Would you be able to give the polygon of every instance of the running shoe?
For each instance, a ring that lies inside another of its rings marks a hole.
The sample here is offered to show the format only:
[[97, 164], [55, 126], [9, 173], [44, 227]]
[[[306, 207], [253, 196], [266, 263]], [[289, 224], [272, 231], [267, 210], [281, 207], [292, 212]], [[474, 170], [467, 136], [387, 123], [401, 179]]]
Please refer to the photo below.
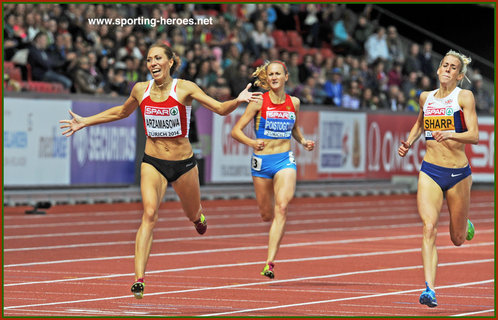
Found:
[[144, 280], [139, 280], [133, 284], [131, 288], [131, 291], [134, 295], [136, 299], [142, 299], [144, 291], [145, 283], [142, 281]]
[[201, 214], [201, 216], [199, 220], [195, 222], [194, 221], [195, 227], [198, 233], [202, 235], [203, 234], [206, 232], [207, 228], [207, 223], [205, 218], [203, 214]]
[[421, 294], [419, 300], [420, 304], [422, 304], [427, 305], [427, 306], [432, 308], [437, 306], [436, 296], [435, 295], [435, 291], [429, 288], [428, 284], [429, 283], [425, 282], [426, 286], [426, 290]]
[[264, 267], [264, 268], [262, 272], [261, 271], [261, 275], [268, 277], [271, 279], [275, 278], [274, 277], [274, 270], [273, 272], [274, 267], [274, 263], [270, 262]]
[[470, 241], [471, 240], [473, 239], [475, 233], [475, 229], [471, 221], [468, 218], [467, 223], [468, 223], [467, 232], [466, 240]]

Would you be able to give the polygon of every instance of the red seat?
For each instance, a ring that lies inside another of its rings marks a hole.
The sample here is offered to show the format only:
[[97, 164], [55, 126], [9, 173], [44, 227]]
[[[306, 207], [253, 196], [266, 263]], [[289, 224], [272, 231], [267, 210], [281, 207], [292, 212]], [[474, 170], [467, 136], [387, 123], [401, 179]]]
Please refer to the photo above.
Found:
[[68, 93], [69, 91], [63, 87], [63, 85], [59, 83], [53, 83], [38, 81], [23, 81], [22, 83], [22, 87], [28, 91], [30, 91], [42, 93], [57, 94], [64, 93]]
[[290, 30], [286, 32], [286, 34], [289, 40], [289, 45], [292, 47], [302, 47], [303, 42], [302, 38], [297, 31], [291, 30]]
[[325, 59], [327, 58], [334, 57], [334, 52], [329, 48], [322, 48], [321, 51], [322, 54]]
[[287, 37], [285, 32], [282, 30], [273, 30], [272, 33], [272, 37], [274, 38], [275, 42], [277, 48], [282, 48], [287, 49], [289, 46], [289, 41]]

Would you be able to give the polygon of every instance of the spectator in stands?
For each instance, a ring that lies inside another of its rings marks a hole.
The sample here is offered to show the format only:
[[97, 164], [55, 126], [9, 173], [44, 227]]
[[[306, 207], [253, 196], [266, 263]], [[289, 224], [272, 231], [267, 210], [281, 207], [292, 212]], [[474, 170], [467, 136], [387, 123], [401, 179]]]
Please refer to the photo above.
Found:
[[206, 90], [216, 82], [216, 78], [217, 78], [216, 74], [211, 67], [213, 60], [209, 59], [204, 59], [206, 60], [201, 61], [197, 74], [196, 73], [195, 83], [204, 90]]
[[374, 24], [370, 22], [365, 14], [361, 14], [358, 18], [358, 21], [354, 31], [353, 32], [353, 37], [357, 43], [358, 47], [358, 54], [363, 56], [364, 52], [365, 44], [368, 38], [374, 33], [375, 29]]
[[249, 66], [245, 64], [241, 63], [240, 63], [234, 77], [233, 76], [233, 81], [227, 83], [230, 88], [230, 96], [235, 97], [237, 93], [242, 91], [245, 87], [247, 84], [251, 82], [251, 76], [249, 72]]
[[421, 64], [419, 58], [420, 48], [419, 44], [415, 43], [411, 43], [409, 53], [405, 60], [405, 62], [403, 66], [403, 73], [404, 75], [408, 75], [412, 72], [416, 72], [417, 76], [421, 76], [422, 72], [421, 71]]
[[290, 5], [285, 3], [282, 4], [277, 4], [272, 6], [275, 8], [275, 9], [277, 16], [275, 23], [275, 29], [284, 30], [284, 31], [291, 30], [295, 30], [295, 27], [296, 21], [293, 14], [290, 9]]
[[346, 28], [344, 18], [345, 20], [344, 14], [345, 15], [343, 10], [341, 14], [338, 18], [333, 25], [333, 31], [332, 46], [335, 53], [339, 53], [343, 55], [353, 54], [358, 56], [362, 52], [359, 48], [358, 44], [357, 44], [355, 39], [351, 36]]
[[[419, 297], [419, 303], [435, 308], [438, 304], [434, 292], [438, 262], [437, 244], [436, 246], [439, 216], [445, 199], [449, 213], [450, 224], [449, 228], [451, 240], [455, 246], [460, 246], [474, 237], [474, 227], [468, 218], [469, 214], [472, 180], [470, 164], [465, 151], [465, 144], [478, 144], [479, 136], [478, 124], [475, 106], [475, 100], [471, 90], [461, 90], [458, 86], [466, 75], [469, 58], [451, 49], [442, 59], [437, 70], [438, 79], [440, 84], [436, 90], [424, 91], [420, 97], [420, 111], [417, 119], [411, 129], [406, 141], [402, 141], [398, 151], [399, 156], [405, 157], [410, 149], [420, 136], [424, 134], [426, 141], [426, 148], [418, 180], [417, 203], [419, 214], [423, 224], [422, 238], [422, 256], [426, 289]], [[450, 114], [454, 121], [441, 122], [444, 118], [441, 114], [427, 111], [434, 109], [428, 105], [437, 105], [439, 109], [444, 111], [443, 115]], [[464, 118], [465, 126], [454, 125]]]
[[299, 81], [302, 83], [306, 81], [306, 79], [312, 76], [314, 68], [313, 61], [313, 56], [309, 54], [305, 54], [302, 62], [299, 66]]
[[342, 107], [348, 109], [358, 110], [360, 108], [361, 100], [361, 93], [358, 82], [356, 81], [351, 81], [348, 85], [345, 93], [343, 96]]
[[390, 25], [387, 29], [387, 42], [389, 53], [389, 55], [393, 62], [400, 63], [398, 64], [403, 64], [405, 59], [405, 47], [401, 39], [398, 34], [396, 26]]
[[343, 90], [341, 70], [338, 68], [334, 68], [332, 72], [332, 78], [327, 80], [324, 85], [324, 89], [327, 97], [325, 101], [326, 104], [332, 104], [333, 106], [342, 107]]
[[327, 94], [324, 89], [324, 84], [322, 83], [318, 73], [314, 73], [314, 74], [306, 79], [305, 83], [297, 86], [293, 92], [297, 96], [301, 97], [303, 104], [310, 104], [319, 105], [325, 103], [327, 98]]
[[480, 74], [476, 73], [472, 79], [472, 85], [471, 90], [475, 97], [476, 108], [478, 113], [494, 113], [494, 105], [492, 97], [489, 93], [483, 86], [483, 79]]
[[256, 55], [259, 55], [262, 51], [267, 50], [275, 46], [275, 41], [271, 35], [268, 27], [267, 27], [262, 19], [257, 19], [255, 25], [255, 29], [252, 33], [252, 41], [255, 47], [256, 51]]
[[92, 75], [90, 71], [90, 63], [88, 57], [79, 57], [77, 67], [74, 73], [74, 79], [73, 77], [75, 93], [96, 94], [100, 94], [104, 93], [103, 85], [96, 76]]
[[381, 92], [387, 92], [388, 90], [388, 77], [385, 71], [385, 65], [384, 60], [380, 59], [377, 59], [373, 64], [373, 83], [371, 84], [374, 91]]
[[195, 81], [197, 74], [197, 65], [195, 62], [191, 61], [190, 61], [181, 76], [181, 78], [190, 81], [195, 82]]
[[398, 85], [396, 86], [401, 87], [403, 80], [402, 69], [402, 65], [401, 63], [397, 61], [393, 63], [392, 67], [389, 71], [387, 75], [388, 79], [387, 85], [389, 86], [394, 85]]
[[415, 89], [411, 89], [408, 94], [408, 99], [406, 103], [406, 110], [409, 111], [415, 112], [419, 112], [420, 109], [418, 99], [419, 101], [420, 92]]
[[[257, 203], [263, 221], [271, 221], [266, 264], [260, 275], [274, 279], [275, 259], [284, 234], [289, 201], [291, 201], [295, 192], [297, 167], [290, 146], [291, 136], [308, 151], [312, 151], [314, 147], [314, 141], [305, 139], [299, 128], [299, 118], [300, 100], [285, 93], [285, 84], [288, 79], [288, 73], [284, 64], [278, 60], [259, 67], [253, 75], [258, 78], [255, 84], [269, 91], [264, 94], [262, 102], [251, 102], [246, 108], [244, 113], [234, 126], [231, 132], [232, 137], [238, 141], [254, 149], [251, 168]], [[251, 139], [244, 133], [244, 129], [256, 117], [256, 139]], [[276, 110], [287, 115], [286, 119], [271, 115], [271, 110]], [[266, 127], [265, 124], [275, 125]]]
[[316, 4], [306, 4], [306, 10], [301, 10], [299, 13], [301, 30], [303, 34], [303, 43], [311, 47], [315, 47], [316, 48], [321, 46], [321, 41], [319, 37], [320, 25], [319, 15], [319, 11]]
[[410, 92], [413, 90], [417, 91], [418, 89], [418, 77], [417, 72], [413, 71], [404, 79], [404, 80], [401, 85], [401, 89], [405, 95], [406, 96], [410, 96]]
[[381, 59], [385, 61], [389, 61], [391, 59], [388, 48], [387, 44], [385, 28], [381, 26], [379, 26], [374, 34], [370, 35], [365, 43], [365, 50], [367, 57], [367, 62], [371, 63], [378, 59]]
[[125, 71], [126, 73], [125, 64], [121, 62], [116, 62], [113, 67], [109, 71], [109, 90], [115, 95], [126, 96], [129, 91], [128, 88], [128, 83], [126, 80]]
[[5, 19], [4, 24], [4, 60], [10, 61], [14, 55], [19, 49], [23, 47], [22, 31], [14, 28], [16, 24], [16, 16], [13, 14], [8, 14]]
[[30, 12], [26, 14], [25, 18], [25, 22], [28, 40], [31, 41], [33, 40], [37, 33], [41, 31], [39, 26], [35, 24], [34, 14], [36, 14], [32, 12]]
[[127, 56], [131, 56], [140, 60], [144, 58], [143, 57], [140, 51], [136, 45], [137, 45], [137, 39], [135, 35], [129, 35], [126, 39], [126, 41], [125, 46], [118, 49], [116, 59], [121, 60], [123, 59]]
[[396, 85], [390, 85], [388, 89], [387, 97], [388, 103], [388, 107], [390, 111], [395, 112], [401, 111], [403, 110], [405, 101], [403, 93], [400, 91], [398, 86]]
[[[419, 53], [418, 58], [420, 62], [420, 68], [423, 74], [427, 76], [431, 79], [433, 79], [434, 75], [434, 61], [432, 49], [432, 42], [428, 41], [425, 41], [422, 48], [422, 51]], [[435, 83], [431, 83], [431, 87], [435, 85]]]
[[290, 60], [289, 64], [286, 64], [288, 69], [289, 79], [287, 83], [286, 88], [289, 92], [293, 92], [295, 88], [299, 85], [300, 81], [299, 76], [299, 53], [297, 52], [291, 52], [290, 55]]
[[133, 84], [137, 82], [140, 79], [138, 67], [139, 69], [139, 61], [141, 60], [136, 59], [131, 56], [127, 56], [124, 58], [124, 62], [126, 66], [125, 69], [125, 76], [126, 80], [129, 84]]
[[33, 80], [51, 82], [57, 82], [62, 84], [66, 89], [70, 89], [72, 85], [72, 81], [67, 77], [55, 71], [55, 69], [64, 65], [65, 61], [56, 61], [50, 58], [47, 52], [47, 36], [42, 31], [35, 36], [32, 44], [29, 49], [28, 62], [31, 67]]
[[[147, 54], [148, 68], [154, 79], [149, 82], [138, 82], [133, 88], [129, 97], [122, 105], [110, 108], [98, 114], [86, 118], [69, 111], [73, 119], [60, 121], [63, 135], [70, 136], [79, 130], [89, 126], [115, 121], [127, 117], [139, 107], [143, 112], [145, 131], [147, 137], [141, 169], [141, 189], [144, 209], [141, 226], [137, 232], [135, 250], [135, 282], [130, 289], [137, 299], [143, 298], [145, 270], [150, 253], [153, 230], [158, 218], [158, 209], [165, 194], [168, 184], [172, 185], [180, 199], [184, 212], [199, 234], [204, 234], [207, 228], [207, 223], [202, 212], [198, 170], [191, 145], [188, 139], [190, 109], [194, 99], [210, 110], [224, 116], [235, 110], [240, 103], [256, 101], [261, 94], [248, 92], [250, 85], [235, 99], [221, 103], [205, 94], [195, 83], [171, 77], [182, 60], [169, 47], [162, 44], [156, 44], [151, 47]], [[162, 112], [154, 112], [152, 118], [148, 110], [155, 109]], [[158, 121], [169, 125], [157, 125]]]
[[380, 108], [379, 104], [379, 100], [378, 96], [374, 96], [373, 91], [371, 88], [367, 87], [363, 89], [362, 96], [360, 103], [360, 108], [370, 110], [376, 110]]

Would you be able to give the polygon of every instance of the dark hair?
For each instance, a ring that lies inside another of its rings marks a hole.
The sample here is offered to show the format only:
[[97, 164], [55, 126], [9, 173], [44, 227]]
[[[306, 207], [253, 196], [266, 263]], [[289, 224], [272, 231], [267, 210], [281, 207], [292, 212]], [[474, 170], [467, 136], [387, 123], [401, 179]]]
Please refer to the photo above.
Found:
[[170, 75], [173, 75], [177, 68], [181, 63], [181, 60], [179, 56], [168, 46], [162, 43], [157, 43], [152, 45], [149, 49], [149, 50], [155, 47], [161, 48], [165, 51], [164, 52], [168, 59], [173, 59], [174, 61], [172, 66], [170, 69]]

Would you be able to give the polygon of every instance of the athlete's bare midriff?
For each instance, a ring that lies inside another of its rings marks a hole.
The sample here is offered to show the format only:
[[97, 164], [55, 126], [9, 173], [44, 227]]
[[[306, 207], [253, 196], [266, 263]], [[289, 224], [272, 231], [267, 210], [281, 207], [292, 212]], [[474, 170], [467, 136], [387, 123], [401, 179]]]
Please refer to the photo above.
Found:
[[424, 157], [425, 161], [438, 166], [450, 168], [460, 168], [465, 167], [468, 163], [468, 159], [465, 153], [465, 144], [453, 141], [446, 140], [446, 141], [439, 142], [432, 140], [427, 140], [426, 143], [426, 153]]
[[286, 152], [290, 150], [290, 139], [261, 139], [264, 141], [265, 145], [263, 150], [254, 152], [256, 155], [273, 154], [281, 153]]
[[173, 161], [182, 160], [190, 158], [193, 154], [192, 148], [188, 138], [184, 137], [170, 138], [155, 138], [147, 137], [145, 148], [145, 153], [153, 157], [164, 160], [169, 160]]

